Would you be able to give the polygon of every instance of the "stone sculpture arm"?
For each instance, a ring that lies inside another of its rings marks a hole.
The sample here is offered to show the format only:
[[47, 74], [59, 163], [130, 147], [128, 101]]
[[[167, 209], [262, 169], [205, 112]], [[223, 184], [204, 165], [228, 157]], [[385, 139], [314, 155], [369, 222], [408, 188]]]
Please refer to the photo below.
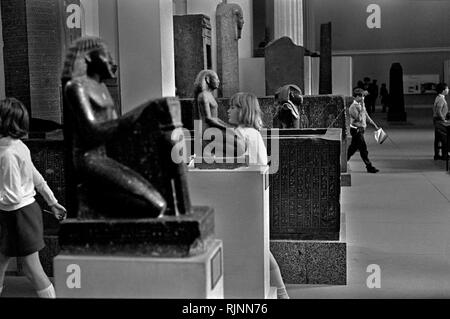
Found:
[[86, 88], [83, 87], [83, 84], [76, 80], [68, 82], [65, 89], [67, 98], [72, 109], [76, 121], [78, 121], [82, 136], [88, 138], [91, 142], [100, 143], [106, 141], [117, 131], [119, 123], [116, 115], [111, 119], [104, 121], [100, 121], [96, 116], [89, 97], [86, 92]]

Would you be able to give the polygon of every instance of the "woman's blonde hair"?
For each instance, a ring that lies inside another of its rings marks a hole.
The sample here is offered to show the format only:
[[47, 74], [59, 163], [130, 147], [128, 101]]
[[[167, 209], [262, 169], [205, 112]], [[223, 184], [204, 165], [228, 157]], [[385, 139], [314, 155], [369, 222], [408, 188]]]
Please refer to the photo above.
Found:
[[230, 100], [230, 105], [234, 105], [240, 109], [239, 120], [239, 125], [255, 128], [256, 130], [260, 130], [263, 126], [261, 115], [261, 111], [258, 99], [253, 93], [240, 92], [233, 95]]

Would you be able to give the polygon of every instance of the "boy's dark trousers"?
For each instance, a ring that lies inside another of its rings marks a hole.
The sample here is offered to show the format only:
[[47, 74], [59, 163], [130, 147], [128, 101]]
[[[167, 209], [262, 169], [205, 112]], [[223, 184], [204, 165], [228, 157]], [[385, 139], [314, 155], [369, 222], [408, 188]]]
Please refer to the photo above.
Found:
[[356, 129], [357, 128], [350, 128], [350, 133], [352, 137], [351, 143], [348, 149], [347, 156], [347, 160], [348, 160], [354, 155], [357, 150], [359, 150], [362, 159], [368, 168], [372, 166], [372, 165], [368, 157], [368, 152], [366, 143], [364, 137], [364, 128], [360, 128]]
[[[433, 119], [434, 124], [435, 128], [434, 145], [434, 158], [436, 159], [443, 158], [448, 151], [447, 148], [447, 146], [444, 141], [441, 140], [439, 132], [438, 134], [437, 123], [441, 123], [444, 121], [437, 119]], [[441, 150], [441, 155], [439, 154], [439, 150]]]

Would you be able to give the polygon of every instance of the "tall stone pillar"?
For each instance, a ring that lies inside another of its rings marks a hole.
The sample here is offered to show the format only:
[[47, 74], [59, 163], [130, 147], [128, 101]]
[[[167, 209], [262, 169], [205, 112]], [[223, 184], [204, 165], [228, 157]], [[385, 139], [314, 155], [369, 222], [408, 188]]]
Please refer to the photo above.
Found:
[[1, 6], [2, 20], [5, 85], [5, 92], [7, 96], [13, 96], [21, 100], [26, 106], [30, 113], [31, 117], [62, 123], [61, 112], [60, 77], [62, 59], [61, 22], [61, 2], [52, 0], [35, 0], [31, 1], [19, 0], [1, 0]]
[[303, 0], [274, 0], [274, 40], [278, 39], [284, 36], [291, 38], [294, 44], [300, 46], [304, 46], [303, 37]]
[[403, 85], [403, 73], [402, 68], [400, 63], [393, 63], [390, 70], [389, 91], [389, 106], [387, 118], [388, 121], [406, 121], [407, 115], [405, 111], [405, 107]]
[[230, 97], [239, 91], [239, 57], [238, 40], [240, 39], [244, 21], [243, 18], [243, 11], [239, 5], [232, 3], [228, 4], [226, 0], [222, 0], [224, 1], [218, 5], [216, 11], [216, 29], [217, 51], [217, 71], [221, 84], [219, 88], [219, 97]]
[[119, 66], [122, 109], [124, 113], [150, 99], [165, 96], [175, 96], [175, 71], [173, 17], [173, 1], [161, 0], [117, 0], [117, 8], [119, 55]]
[[320, 64], [319, 87], [319, 94], [332, 94], [332, 41], [331, 22], [325, 24], [321, 24], [321, 30], [320, 37], [321, 35], [320, 46]]

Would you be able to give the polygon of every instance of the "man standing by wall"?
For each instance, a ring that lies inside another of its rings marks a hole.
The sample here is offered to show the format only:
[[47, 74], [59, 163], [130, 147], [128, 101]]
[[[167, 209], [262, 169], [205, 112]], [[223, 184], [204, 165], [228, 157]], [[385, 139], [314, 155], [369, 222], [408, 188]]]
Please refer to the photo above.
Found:
[[[449, 93], [449, 89], [447, 83], [439, 83], [436, 88], [438, 95], [435, 100], [433, 107], [433, 123], [435, 127], [434, 153], [434, 160], [444, 159], [444, 157], [447, 151], [447, 145], [441, 141], [440, 141], [439, 137], [437, 133], [437, 123], [447, 122], [446, 120], [449, 118], [448, 107], [445, 97]], [[439, 144], [441, 144], [441, 150], [442, 154], [439, 156]]]

